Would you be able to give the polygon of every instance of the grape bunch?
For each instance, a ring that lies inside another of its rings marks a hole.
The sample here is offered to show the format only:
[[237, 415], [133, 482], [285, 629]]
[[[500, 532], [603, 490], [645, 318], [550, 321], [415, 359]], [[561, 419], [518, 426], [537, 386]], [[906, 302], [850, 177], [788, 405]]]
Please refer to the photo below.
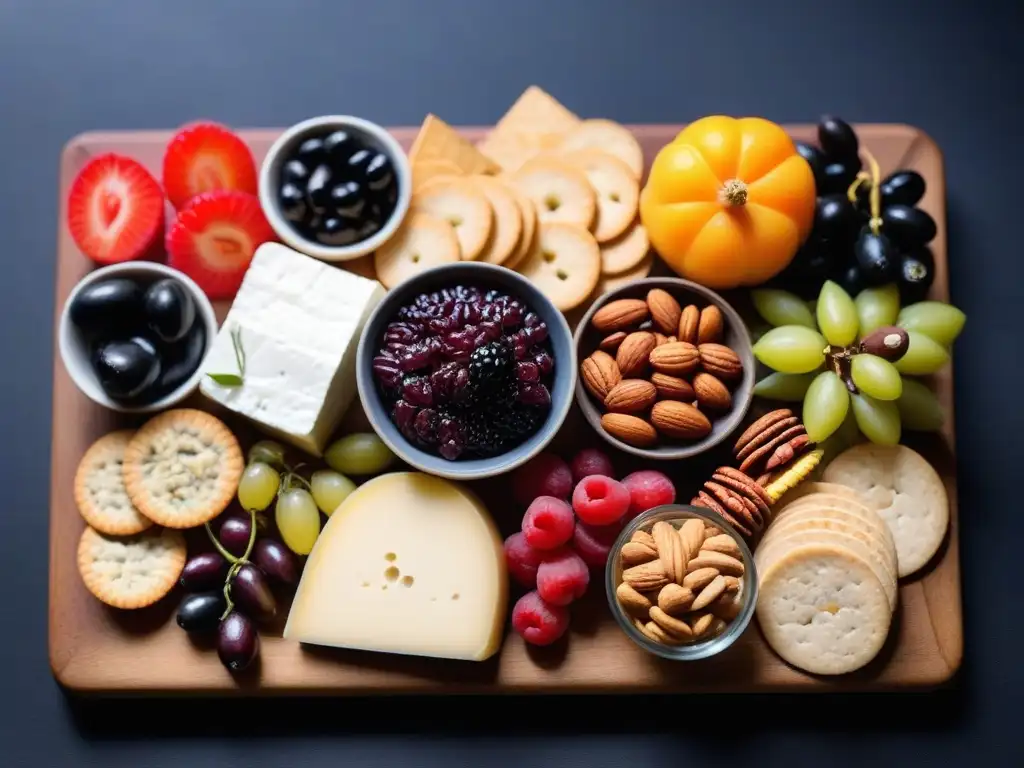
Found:
[[937, 397], [926, 385], [907, 376], [929, 375], [938, 371], [949, 361], [949, 348], [963, 328], [966, 317], [959, 309], [941, 302], [923, 301], [900, 309], [900, 294], [895, 284], [862, 290], [854, 300], [838, 283], [825, 281], [813, 309], [797, 295], [776, 289], [752, 290], [752, 300], [759, 314], [774, 327], [758, 339], [753, 349], [758, 360], [775, 372], [755, 384], [754, 394], [771, 399], [803, 403], [803, 423], [812, 442], [821, 443], [845, 426], [843, 435], [858, 431], [875, 444], [898, 444], [903, 426], [913, 430], [933, 431], [942, 427], [943, 413]]
[[[260, 653], [257, 624], [273, 620], [277, 614], [277, 604], [272, 586], [294, 588], [302, 571], [299, 557], [309, 554], [321, 529], [320, 511], [329, 516], [356, 487], [351, 480], [333, 469], [317, 470], [308, 481], [286, 464], [284, 448], [273, 441], [259, 441], [251, 449], [236, 493], [244, 513], [229, 513], [221, 519], [216, 535], [208, 523], [205, 528], [215, 550], [194, 556], [185, 564], [180, 583], [187, 593], [178, 610], [177, 623], [189, 633], [217, 633], [217, 650], [222, 663], [234, 673], [248, 668]], [[350, 436], [333, 445], [329, 459], [355, 466], [380, 465], [380, 458], [364, 455], [379, 449], [356, 436]], [[263, 515], [276, 500], [273, 527]], [[278, 537], [270, 534], [275, 527]]]
[[[814, 174], [818, 196], [812, 232], [791, 263], [776, 279], [777, 285], [807, 298], [815, 296], [827, 278], [835, 281], [854, 297], [864, 288], [895, 283], [905, 304], [924, 299], [934, 277], [934, 259], [927, 244], [936, 236], [936, 224], [930, 215], [916, 207], [927, 187], [922, 176], [913, 170], [897, 170], [882, 180], [877, 162], [870, 153], [860, 148], [858, 137], [850, 125], [837, 117], [824, 117], [818, 124], [819, 147], [797, 141], [797, 150], [809, 163]], [[863, 171], [862, 155], [867, 159], [868, 169]]]

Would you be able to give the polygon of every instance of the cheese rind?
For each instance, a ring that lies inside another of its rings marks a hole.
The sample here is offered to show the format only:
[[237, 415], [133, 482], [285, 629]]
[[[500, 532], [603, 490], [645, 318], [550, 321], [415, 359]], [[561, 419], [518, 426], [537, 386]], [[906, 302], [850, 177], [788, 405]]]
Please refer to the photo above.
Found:
[[355, 490], [330, 517], [308, 559], [285, 628], [284, 637], [306, 643], [372, 651], [468, 660], [485, 660], [500, 648], [507, 607], [507, 579], [501, 537], [490, 515], [479, 500], [466, 489], [448, 481], [420, 473], [402, 472], [377, 477]]
[[358, 339], [367, 318], [386, 292], [381, 285], [306, 256], [275, 242], [262, 245], [256, 252], [230, 310], [203, 365], [204, 373], [238, 373], [238, 367], [231, 335], [232, 329], [239, 328], [247, 366], [242, 386], [223, 386], [204, 375], [200, 388], [204, 395], [252, 420], [264, 430], [318, 456], [356, 395], [355, 367]]

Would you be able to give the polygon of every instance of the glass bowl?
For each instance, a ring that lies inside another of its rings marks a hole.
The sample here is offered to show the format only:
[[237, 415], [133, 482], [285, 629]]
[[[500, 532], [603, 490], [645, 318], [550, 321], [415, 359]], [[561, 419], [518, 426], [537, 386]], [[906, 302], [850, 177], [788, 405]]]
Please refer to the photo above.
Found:
[[[748, 626], [754, 613], [757, 597], [757, 578], [753, 556], [745, 541], [722, 517], [707, 509], [678, 504], [670, 504], [656, 507], [638, 516], [624, 527], [611, 550], [606, 568], [605, 579], [606, 593], [611, 611], [624, 633], [636, 644], [648, 652], [669, 660], [690, 661], [711, 657], [729, 648]], [[738, 613], [719, 633], [689, 643], [672, 645], [651, 639], [637, 628], [632, 617], [619, 603], [615, 592], [622, 581], [623, 566], [621, 560], [622, 546], [631, 541], [634, 532], [641, 530], [650, 533], [656, 522], [668, 521], [677, 528], [688, 519], [695, 518], [716, 527], [736, 541], [744, 568], [737, 599], [741, 602]]]

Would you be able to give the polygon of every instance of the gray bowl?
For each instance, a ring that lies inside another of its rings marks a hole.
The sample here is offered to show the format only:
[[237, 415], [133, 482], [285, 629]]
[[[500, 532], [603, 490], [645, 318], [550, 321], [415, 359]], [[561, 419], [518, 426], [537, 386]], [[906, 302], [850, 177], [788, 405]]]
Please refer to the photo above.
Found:
[[[356, 373], [358, 392], [364, 410], [374, 430], [396, 455], [415, 468], [433, 475], [456, 480], [472, 480], [503, 474], [524, 463], [544, 449], [558, 431], [571, 408], [577, 376], [572, 334], [564, 317], [543, 294], [522, 276], [505, 268], [476, 262], [460, 262], [429, 269], [390, 290], [365, 324], [357, 349]], [[372, 372], [372, 361], [380, 347], [384, 331], [401, 307], [421, 293], [454, 286], [458, 284], [500, 289], [522, 300], [547, 324], [550, 344], [555, 362], [554, 376], [551, 388], [551, 407], [546, 421], [538, 431], [524, 443], [504, 454], [490, 458], [451, 461], [424, 451], [409, 442], [394, 425], [377, 389]]]
[[588, 422], [606, 442], [618, 449], [647, 459], [658, 460], [676, 460], [694, 457], [717, 446], [731, 434], [744, 418], [751, 404], [755, 379], [755, 364], [750, 337], [745, 325], [737, 311], [717, 293], [699, 284], [684, 279], [667, 277], [642, 279], [607, 293], [596, 300], [577, 326], [574, 338], [577, 366], [598, 347], [599, 342], [605, 335], [592, 327], [590, 321], [596, 311], [611, 301], [624, 298], [643, 299], [652, 288], [660, 288], [668, 292], [684, 307], [691, 303], [701, 307], [713, 304], [721, 310], [725, 323], [723, 342], [739, 356], [744, 366], [742, 379], [732, 391], [733, 409], [728, 415], [712, 420], [712, 432], [702, 440], [689, 443], [668, 443], [648, 448], [641, 448], [622, 442], [605, 431], [600, 424], [603, 411], [581, 382], [576, 383], [576, 400]]

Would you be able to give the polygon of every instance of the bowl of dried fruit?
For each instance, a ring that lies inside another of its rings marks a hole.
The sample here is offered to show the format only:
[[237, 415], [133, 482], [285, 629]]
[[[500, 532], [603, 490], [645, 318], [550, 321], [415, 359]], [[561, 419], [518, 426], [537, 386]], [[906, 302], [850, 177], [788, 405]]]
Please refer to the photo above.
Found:
[[742, 421], [753, 396], [755, 365], [750, 337], [740, 316], [720, 295], [698, 284], [677, 278], [649, 278], [628, 284], [599, 298], [579, 323], [574, 338], [579, 373], [575, 398], [588, 421], [609, 444], [624, 451], [652, 460], [677, 460], [699, 455], [724, 441]]

